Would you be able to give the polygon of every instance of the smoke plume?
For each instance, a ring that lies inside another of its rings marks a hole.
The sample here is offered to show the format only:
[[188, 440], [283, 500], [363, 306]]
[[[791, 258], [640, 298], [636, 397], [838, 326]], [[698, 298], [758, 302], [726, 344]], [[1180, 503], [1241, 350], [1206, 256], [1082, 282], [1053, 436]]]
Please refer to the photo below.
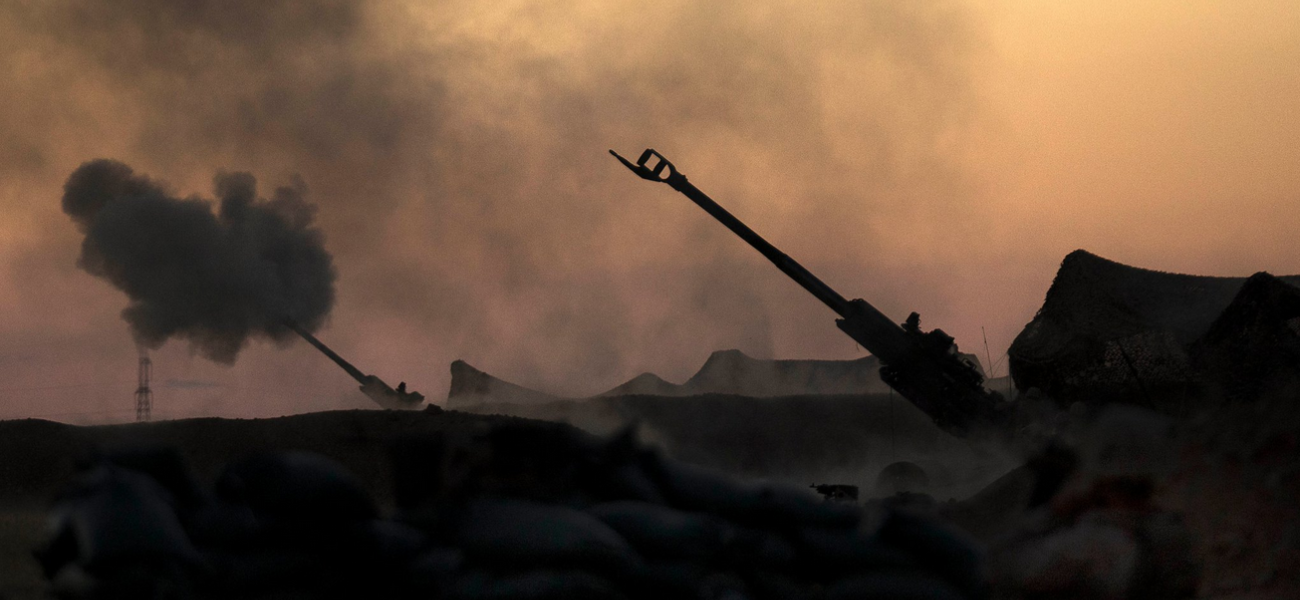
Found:
[[172, 337], [186, 339], [199, 354], [218, 362], [230, 364], [253, 335], [282, 340], [293, 334], [281, 323], [287, 316], [311, 331], [320, 327], [334, 303], [335, 270], [321, 231], [313, 226], [315, 207], [304, 200], [305, 186], [299, 178], [290, 186], [277, 188], [270, 200], [257, 197], [256, 180], [249, 173], [217, 173], [213, 183], [220, 207], [214, 215], [209, 202], [198, 197], [177, 198], [168, 193], [161, 184], [138, 174], [122, 162], [100, 159], [82, 164], [66, 181], [61, 205], [85, 235], [78, 264], [86, 272], [106, 280], [129, 296], [130, 304], [122, 313], [139, 344], [155, 349]]
[[[0, 305], [16, 314], [83, 315], [63, 326], [72, 342], [41, 341], [61, 362], [92, 361], [111, 374], [120, 298], [72, 273], [76, 241], [54, 202], [23, 203], [22, 198], [58, 198], [60, 184], [87, 157], [114, 157], [183, 191], [208, 193], [214, 164], [276, 180], [297, 172], [308, 182], [339, 278], [327, 341], [356, 363], [438, 398], [449, 386], [448, 364], [460, 358], [556, 394], [591, 395], [648, 370], [679, 381], [716, 350], [734, 348], [759, 357], [854, 358], [863, 354], [833, 324], [833, 315], [681, 196], [633, 177], [606, 153], [655, 146], [727, 208], [847, 296], [865, 295], [888, 315], [917, 310], [931, 323], [967, 340], [940, 311], [952, 294], [942, 258], [966, 260], [958, 239], [981, 225], [954, 156], [971, 113], [971, 64], [982, 48], [980, 19], [960, 0], [919, 3], [837, 1], [815, 7], [789, 0], [661, 4], [655, 9], [587, 0], [409, 1], [172, 0], [0, 2], [0, 67], [23, 84], [0, 94], [0, 209], [23, 218], [0, 224], [0, 250], [24, 258], [11, 269], [39, 285], [0, 290]], [[361, 405], [349, 381], [314, 353], [280, 353], [252, 342], [236, 370], [224, 373], [178, 355], [160, 374], [222, 381], [243, 389], [214, 399], [232, 414], [275, 414]], [[1, 330], [0, 352], [17, 352], [24, 339], [51, 340], [48, 317], [38, 328]], [[202, 339], [201, 327], [144, 328], [155, 344], [168, 333]], [[920, 253], [912, 241], [941, 223], [945, 243]], [[198, 409], [174, 399], [178, 415]]]

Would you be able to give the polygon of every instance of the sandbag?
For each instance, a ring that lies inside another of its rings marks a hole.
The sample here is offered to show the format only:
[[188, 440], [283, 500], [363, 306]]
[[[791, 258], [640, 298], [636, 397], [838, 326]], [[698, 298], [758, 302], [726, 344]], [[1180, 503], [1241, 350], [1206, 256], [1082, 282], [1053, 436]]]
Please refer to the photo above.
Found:
[[375, 518], [379, 512], [369, 494], [356, 478], [341, 465], [321, 455], [300, 451], [281, 451], [256, 454], [227, 467], [216, 483], [216, 494], [223, 500], [245, 504], [265, 519], [312, 528], [339, 526]]
[[74, 562], [93, 575], [109, 571], [116, 565], [138, 561], [191, 565], [201, 565], [202, 558], [192, 544], [173, 508], [173, 499], [164, 488], [148, 476], [106, 463], [82, 475], [72, 489], [61, 497], [52, 512], [53, 529], [57, 532], [48, 546], [36, 554], [47, 573], [55, 573], [67, 563]]
[[876, 533], [880, 541], [910, 554], [927, 570], [940, 576], [961, 591], [973, 597], [987, 596], [987, 582], [983, 552], [979, 545], [962, 532], [934, 518], [903, 509], [895, 509], [887, 514]]
[[835, 576], [847, 573], [858, 573], [880, 570], [911, 570], [920, 568], [918, 560], [906, 552], [883, 543], [856, 530], [832, 529], [805, 527], [798, 532], [796, 546], [800, 553], [801, 567], [805, 572]]
[[754, 514], [759, 504], [759, 487], [744, 483], [722, 472], [660, 457], [650, 463], [650, 469], [659, 482], [666, 498], [672, 505], [688, 510], [717, 514], [730, 518], [747, 518]]
[[609, 581], [591, 573], [578, 570], [545, 570], [539, 569], [515, 574], [493, 574], [483, 571], [470, 573], [456, 582], [448, 596], [455, 600], [619, 600], [625, 598]]
[[642, 555], [649, 556], [706, 560], [718, 554], [734, 535], [733, 528], [721, 519], [704, 514], [683, 512], [666, 506], [643, 502], [623, 501], [595, 505], [589, 509], [590, 513], [608, 525], [630, 542]]
[[969, 600], [969, 596], [964, 595], [949, 583], [921, 573], [873, 573], [844, 580], [829, 587], [826, 591], [825, 600]]
[[628, 576], [640, 568], [641, 559], [617, 532], [592, 515], [567, 507], [510, 499], [486, 498], [470, 502], [460, 518], [456, 533], [460, 545], [469, 556], [490, 564], [582, 568], [600, 573]]

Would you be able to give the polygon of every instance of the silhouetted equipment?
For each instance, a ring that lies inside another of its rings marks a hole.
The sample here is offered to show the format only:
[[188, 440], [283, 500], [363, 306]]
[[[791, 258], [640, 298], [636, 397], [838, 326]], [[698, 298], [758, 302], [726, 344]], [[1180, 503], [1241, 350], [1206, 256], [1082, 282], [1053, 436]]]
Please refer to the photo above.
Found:
[[1251, 399], [1270, 389], [1286, 389], [1300, 379], [1300, 275], [1280, 276], [1258, 273], [1249, 278], [1204, 276], [1163, 272], [1122, 264], [1078, 249], [1065, 257], [1038, 313], [1013, 342], [1008, 351], [1010, 373], [1021, 392], [1035, 387], [1064, 407], [1076, 402], [1095, 404], [1115, 402], [1135, 404], [1176, 416], [1183, 416], [1197, 404]]
[[285, 319], [284, 324], [302, 337], [341, 367], [347, 373], [361, 384], [360, 389], [364, 394], [382, 407], [388, 409], [417, 409], [424, 401], [424, 396], [417, 392], [408, 392], [405, 388], [405, 382], [401, 382], [396, 390], [391, 387], [376, 376], [365, 374], [334, 352], [312, 335], [300, 327], [293, 320]]
[[136, 420], [142, 422], [151, 420], [152, 394], [150, 387], [151, 369], [151, 361], [145, 349], [141, 346], [140, 350], [138, 372], [138, 387], [135, 393], [136, 409]]
[[[768, 242], [694, 186], [661, 155], [652, 149], [646, 149], [635, 165], [610, 149], [611, 154], [641, 178], [666, 184], [683, 194], [760, 252], [779, 269], [839, 315], [836, 325], [859, 344], [881, 360], [881, 378], [935, 421], [937, 425], [955, 435], [964, 436], [983, 426], [1002, 427], [1008, 416], [1007, 404], [1001, 395], [983, 388], [983, 376], [977, 367], [959, 354], [952, 338], [939, 329], [923, 333], [919, 327], [919, 316], [913, 312], [901, 327], [863, 299], [848, 300]], [[658, 160], [651, 168], [646, 165], [652, 157]]]

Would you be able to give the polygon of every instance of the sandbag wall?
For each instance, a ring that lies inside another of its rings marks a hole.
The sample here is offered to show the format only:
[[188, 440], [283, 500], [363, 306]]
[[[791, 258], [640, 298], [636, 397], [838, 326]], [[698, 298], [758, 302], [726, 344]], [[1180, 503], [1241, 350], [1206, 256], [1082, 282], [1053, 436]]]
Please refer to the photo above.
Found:
[[388, 516], [347, 470], [322, 456], [301, 452], [262, 453], [231, 463], [210, 488], [198, 483], [176, 451], [157, 449], [113, 452], [89, 464], [54, 504], [50, 541], [36, 553], [57, 595], [72, 598], [341, 598], [570, 599], [593, 598], [661, 599], [910, 598], [962, 599], [987, 597], [982, 558], [976, 546], [946, 526], [923, 515], [880, 507], [869, 511], [851, 503], [827, 502], [800, 487], [748, 482], [670, 459], [638, 443], [629, 432], [601, 440], [569, 428], [507, 423], [473, 435], [412, 438], [393, 446], [394, 507]]

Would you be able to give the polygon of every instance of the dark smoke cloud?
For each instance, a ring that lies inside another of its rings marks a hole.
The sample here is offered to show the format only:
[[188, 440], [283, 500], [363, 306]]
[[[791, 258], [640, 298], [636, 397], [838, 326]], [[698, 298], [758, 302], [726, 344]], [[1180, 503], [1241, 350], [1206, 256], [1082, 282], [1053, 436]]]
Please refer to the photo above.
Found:
[[129, 296], [130, 304], [122, 313], [139, 344], [156, 349], [171, 337], [187, 339], [201, 355], [222, 363], [231, 364], [251, 336], [284, 340], [293, 335], [282, 323], [287, 316], [312, 331], [322, 324], [334, 302], [335, 270], [319, 229], [313, 227], [314, 207], [303, 200], [305, 188], [300, 179], [290, 187], [278, 187], [270, 200], [257, 197], [255, 177], [247, 173], [218, 173], [213, 181], [220, 208], [214, 215], [208, 202], [197, 197], [175, 198], [156, 182], [136, 174], [122, 162], [102, 159], [84, 163], [67, 180], [61, 206], [85, 235], [78, 265], [89, 273], [106, 280]]
[[[66, 176], [88, 157], [112, 156], [186, 191], [209, 189], [213, 164], [277, 180], [298, 172], [309, 182], [340, 278], [326, 341], [356, 363], [437, 398], [448, 386], [447, 364], [459, 357], [524, 384], [573, 395], [597, 393], [646, 370], [683, 380], [715, 349], [737, 347], [755, 356], [853, 358], [862, 353], [832, 325], [831, 313], [670, 189], [638, 181], [605, 153], [655, 146], [724, 206], [846, 296], [863, 296], [899, 321], [913, 309], [971, 351], [987, 334], [994, 358], [1034, 314], [1062, 255], [1081, 247], [1134, 264], [1178, 271], [1235, 275], [1295, 271], [1297, 170], [1287, 162], [1300, 130], [1290, 98], [1300, 95], [1293, 1], [1267, 0], [1169, 18], [1163, 9], [1112, 0], [1101, 10], [1080, 10], [1055, 3], [865, 0], [666, 0], [653, 5], [595, 0], [45, 0], [0, 2], [0, 87], [0, 315], [0, 356], [36, 356], [22, 363], [0, 360], [0, 377], [31, 388], [75, 372], [134, 379], [135, 348], [116, 321], [121, 293], [91, 284], [75, 266], [78, 237], [54, 201]], [[230, 416], [366, 406], [346, 377], [320, 356], [249, 345], [233, 371], [187, 357], [181, 347], [159, 351], [158, 376], [216, 380], [249, 390], [210, 395]], [[122, 393], [105, 389], [99, 401], [81, 389], [58, 400], [97, 408], [122, 406]], [[44, 411], [42, 399], [14, 397], [9, 414]], [[1209, 100], [1187, 90], [1219, 90]]]
[[[833, 326], [832, 315], [717, 224], [670, 190], [636, 180], [605, 152], [657, 146], [721, 203], [846, 295], [866, 295], [891, 315], [919, 309], [930, 323], [948, 325], [933, 309], [889, 297], [942, 298], [942, 279], [919, 276], [896, 242], [943, 219], [944, 234], [959, 238], [981, 222], [960, 209], [970, 201], [945, 145], [964, 124], [971, 98], [969, 62], [980, 46], [978, 17], [960, 0], [915, 3], [845, 0], [809, 5], [791, 0], [704, 3], [671, 1], [655, 8], [588, 0], [416, 1], [161, 0], [1, 2], [0, 53], [8, 48], [14, 78], [28, 83], [0, 95], [0, 159], [30, 155], [44, 166], [12, 198], [57, 197], [57, 184], [87, 156], [114, 156], [183, 190], [205, 189], [212, 164], [276, 177], [298, 172], [309, 181], [339, 274], [338, 303], [325, 340], [355, 362], [437, 398], [448, 386], [447, 364], [459, 357], [527, 384], [574, 395], [597, 393], [643, 371], [684, 378], [714, 350], [735, 347], [755, 356], [856, 357], [862, 353]], [[328, 395], [330, 382], [301, 376], [319, 357], [275, 354], [254, 344], [235, 373], [191, 375], [255, 379], [268, 400], [230, 401], [261, 407]], [[46, 234], [32, 236], [30, 273], [64, 270], [60, 285], [79, 285], [65, 249], [74, 247], [63, 214], [38, 215]], [[46, 291], [22, 289], [18, 303], [44, 304]], [[906, 273], [907, 291], [887, 280], [886, 268]], [[101, 298], [96, 325], [118, 307]], [[292, 369], [271, 369], [271, 360], [295, 361]]]

